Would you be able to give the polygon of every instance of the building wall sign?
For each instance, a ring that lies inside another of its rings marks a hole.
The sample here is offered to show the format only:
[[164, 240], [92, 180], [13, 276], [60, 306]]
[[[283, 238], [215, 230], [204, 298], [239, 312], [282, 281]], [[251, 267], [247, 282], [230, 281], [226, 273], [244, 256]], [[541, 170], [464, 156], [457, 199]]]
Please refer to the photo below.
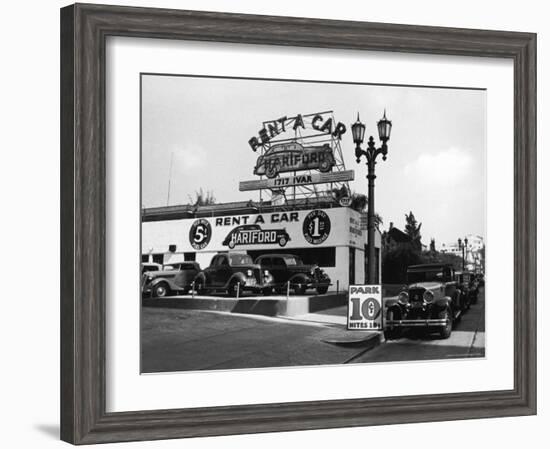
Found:
[[209, 243], [212, 236], [212, 228], [208, 220], [202, 219], [196, 219], [192, 224], [189, 231], [189, 241], [193, 249], [197, 250], [201, 250], [207, 247]]
[[[273, 249], [282, 248], [305, 248], [315, 246], [350, 246], [350, 220], [353, 216], [354, 222], [359, 221], [359, 213], [349, 208], [337, 207], [333, 209], [289, 211], [189, 219], [143, 222], [142, 227], [142, 248], [155, 253], [167, 253], [169, 244], [176, 244], [179, 252], [212, 252], [234, 250], [256, 250], [262, 246]], [[364, 250], [365, 240], [357, 235], [355, 248]]]
[[282, 173], [295, 171], [316, 169], [323, 173], [330, 172], [335, 164], [334, 156], [331, 148], [329, 144], [318, 146], [303, 147], [300, 143], [294, 142], [279, 144], [273, 146], [257, 159], [256, 165], [254, 169], [254, 174], [259, 175], [264, 175], [271, 179]]
[[264, 229], [259, 225], [241, 225], [229, 232], [222, 244], [232, 249], [237, 246], [250, 245], [270, 245], [277, 244], [283, 248], [291, 238], [285, 229]]
[[331, 222], [327, 213], [322, 210], [314, 210], [305, 217], [303, 224], [303, 234], [307, 242], [314, 245], [318, 245], [324, 242], [329, 236], [331, 229]]

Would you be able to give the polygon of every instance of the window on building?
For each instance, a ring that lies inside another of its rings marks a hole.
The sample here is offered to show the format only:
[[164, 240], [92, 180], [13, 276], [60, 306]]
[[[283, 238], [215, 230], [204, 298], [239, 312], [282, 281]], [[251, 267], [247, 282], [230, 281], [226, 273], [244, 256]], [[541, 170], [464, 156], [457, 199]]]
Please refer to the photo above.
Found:
[[164, 262], [164, 254], [153, 254], [152, 257], [152, 261], [155, 263], [161, 264], [161, 266]]
[[196, 253], [194, 252], [188, 252], [184, 253], [184, 261], [189, 261], [193, 262], [196, 261]]

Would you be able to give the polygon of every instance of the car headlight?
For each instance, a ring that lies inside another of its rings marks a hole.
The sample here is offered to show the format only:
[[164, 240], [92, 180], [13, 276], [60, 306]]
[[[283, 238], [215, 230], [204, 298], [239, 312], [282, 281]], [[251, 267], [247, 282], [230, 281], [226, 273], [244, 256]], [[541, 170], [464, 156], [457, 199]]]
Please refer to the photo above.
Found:
[[268, 270], [264, 270], [264, 276], [268, 277], [269, 275], [270, 277], [270, 272]]
[[247, 275], [248, 277], [252, 277], [253, 276], [253, 272], [250, 268], [248, 271], [247, 269]]
[[398, 296], [398, 302], [403, 305], [408, 304], [409, 302], [409, 296], [407, 292], [401, 292]]
[[434, 301], [434, 295], [432, 291], [426, 290], [423, 295], [423, 300], [428, 303], [430, 303]]

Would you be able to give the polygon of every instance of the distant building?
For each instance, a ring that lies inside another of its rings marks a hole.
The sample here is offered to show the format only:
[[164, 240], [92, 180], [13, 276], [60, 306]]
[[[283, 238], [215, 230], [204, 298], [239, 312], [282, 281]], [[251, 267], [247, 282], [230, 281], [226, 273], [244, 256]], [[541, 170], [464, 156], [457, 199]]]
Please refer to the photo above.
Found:
[[406, 243], [410, 243], [411, 239], [408, 234], [393, 226], [393, 222], [390, 222], [389, 226], [389, 230], [384, 232], [382, 236], [383, 244], [386, 248], [390, 250], [394, 248], [400, 244]]
[[[466, 268], [473, 271], [484, 271], [484, 258], [483, 251], [485, 247], [484, 239], [480, 235], [468, 234], [462, 240], [463, 244], [467, 238], [468, 243], [464, 249], [464, 253]], [[462, 248], [458, 246], [458, 237], [456, 241], [452, 243], [442, 244], [438, 250], [443, 253], [453, 254], [460, 257], [463, 256]]]

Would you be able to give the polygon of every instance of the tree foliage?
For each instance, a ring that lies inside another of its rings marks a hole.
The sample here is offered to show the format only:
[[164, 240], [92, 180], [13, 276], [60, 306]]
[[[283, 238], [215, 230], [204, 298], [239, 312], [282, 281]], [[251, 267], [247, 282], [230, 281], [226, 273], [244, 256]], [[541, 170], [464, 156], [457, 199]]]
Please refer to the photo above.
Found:
[[[344, 184], [340, 188], [336, 188], [332, 189], [332, 195], [336, 202], [339, 202], [341, 198], [347, 197], [351, 197], [351, 203], [350, 207], [355, 210], [361, 213], [365, 212], [367, 210], [368, 202], [368, 197], [363, 194], [355, 192], [350, 193], [348, 189]], [[383, 219], [379, 214], [375, 212], [374, 217], [375, 226], [378, 228], [383, 224]]]
[[212, 191], [205, 191], [201, 188], [197, 191], [195, 191], [195, 195], [194, 199], [191, 195], [188, 196], [189, 200], [189, 204], [196, 207], [199, 206], [204, 206], [216, 204], [216, 200], [214, 196]]
[[412, 211], [410, 211], [409, 214], [405, 214], [406, 223], [405, 226], [405, 233], [410, 237], [412, 244], [420, 250], [421, 248], [421, 235], [420, 231], [421, 229], [422, 223], [418, 223]]
[[452, 264], [455, 269], [462, 270], [462, 258], [454, 254], [437, 252], [435, 244], [435, 239], [431, 239], [428, 251], [422, 251], [420, 228], [422, 224], [417, 221], [411, 210], [409, 214], [405, 214], [405, 232], [410, 238], [410, 242], [402, 242], [391, 244], [385, 244], [382, 251], [382, 282], [390, 284], [402, 284], [406, 283], [406, 274], [407, 268], [411, 265], [427, 263], [447, 263]]

